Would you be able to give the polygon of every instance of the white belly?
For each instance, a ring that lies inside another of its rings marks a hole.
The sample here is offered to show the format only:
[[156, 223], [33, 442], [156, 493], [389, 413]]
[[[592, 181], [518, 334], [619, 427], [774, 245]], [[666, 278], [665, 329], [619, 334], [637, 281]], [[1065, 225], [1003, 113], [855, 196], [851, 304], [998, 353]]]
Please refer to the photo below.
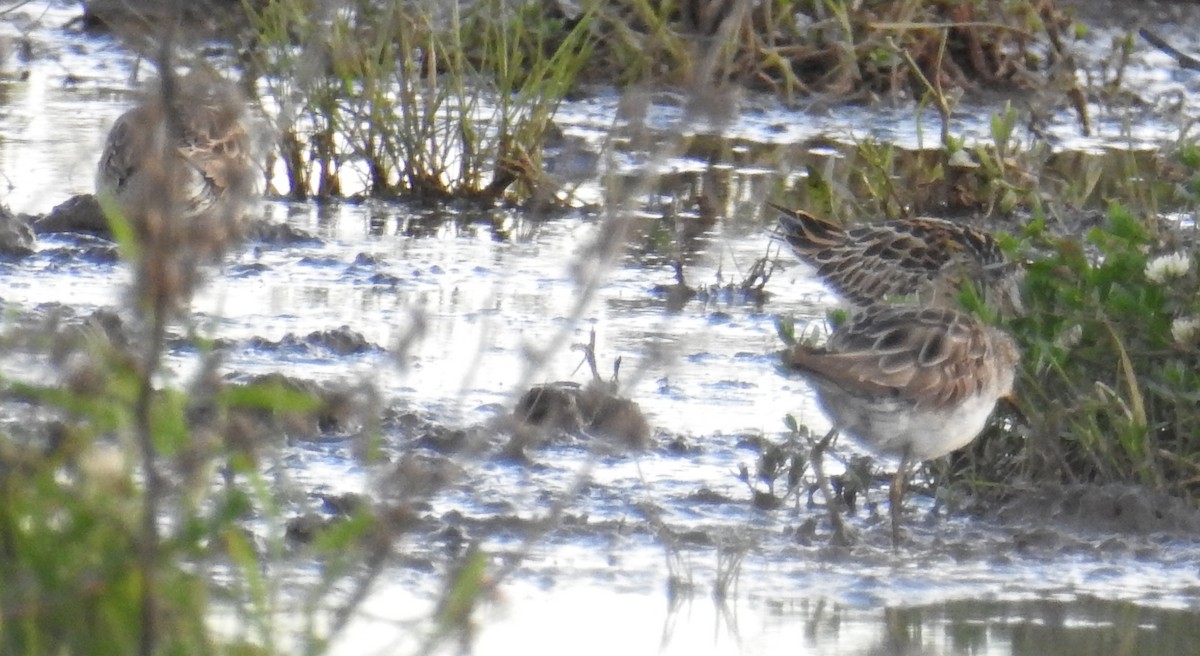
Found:
[[869, 402], [836, 394], [828, 395], [822, 394], [822, 404], [836, 427], [873, 450], [890, 454], [902, 454], [907, 448], [914, 460], [926, 460], [939, 457], [964, 446], [973, 440], [982, 430], [995, 405], [996, 397], [988, 394], [976, 395], [957, 406], [938, 409], [915, 408], [912, 404], [890, 399], [877, 399]]

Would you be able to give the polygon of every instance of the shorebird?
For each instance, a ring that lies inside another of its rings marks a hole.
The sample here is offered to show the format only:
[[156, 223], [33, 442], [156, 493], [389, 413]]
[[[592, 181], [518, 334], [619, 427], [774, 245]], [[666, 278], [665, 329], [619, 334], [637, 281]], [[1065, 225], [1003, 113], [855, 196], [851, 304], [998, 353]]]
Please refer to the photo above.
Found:
[[925, 305], [953, 307], [964, 284], [975, 284], [988, 305], [1006, 315], [1019, 314], [1023, 309], [1019, 290], [1021, 271], [1018, 265], [1009, 261], [994, 238], [986, 232], [945, 220], [925, 217], [904, 219], [847, 228], [800, 210], [792, 210], [773, 203], [767, 203], [781, 213], [778, 236], [791, 247], [798, 259], [815, 268], [818, 276], [832, 287], [837, 294], [858, 308], [880, 303], [912, 300]]
[[157, 234], [164, 227], [155, 224], [168, 221], [188, 227], [183, 231], [198, 248], [217, 251], [239, 229], [241, 218], [255, 190], [251, 140], [244, 118], [244, 103], [234, 86], [206, 68], [198, 68], [182, 76], [173, 77], [168, 91], [151, 93], [140, 103], [120, 116], [111, 127], [97, 169], [95, 184], [97, 198], [120, 211], [139, 233]]
[[216, 261], [244, 232], [243, 218], [255, 194], [255, 168], [242, 99], [234, 86], [207, 68], [199, 67], [182, 76], [165, 70], [158, 89], [118, 118], [109, 132], [96, 172], [96, 195], [110, 225], [126, 225], [133, 238], [134, 294], [150, 307], [181, 310], [204, 276], [204, 265]]
[[854, 313], [832, 333], [825, 347], [796, 344], [785, 353], [785, 367], [803, 374], [815, 387], [819, 402], [835, 427], [823, 442], [827, 444], [839, 431], [855, 438], [871, 450], [900, 457], [889, 495], [893, 546], [899, 543], [903, 488], [911, 465], [947, 454], [970, 443], [982, 431], [999, 398], [1011, 395], [1019, 352], [1012, 338], [1000, 329], [986, 325], [968, 313], [950, 308], [924, 308], [908, 305], [878, 305]]

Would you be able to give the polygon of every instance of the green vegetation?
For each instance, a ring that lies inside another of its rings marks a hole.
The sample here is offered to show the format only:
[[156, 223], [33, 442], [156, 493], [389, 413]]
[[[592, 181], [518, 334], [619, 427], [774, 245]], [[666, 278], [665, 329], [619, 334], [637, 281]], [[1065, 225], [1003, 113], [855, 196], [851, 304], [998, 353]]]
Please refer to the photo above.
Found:
[[298, 105], [267, 109], [277, 117], [282, 162], [290, 184], [284, 195], [293, 198], [341, 196], [340, 175], [360, 175], [369, 196], [431, 199], [474, 198], [495, 203], [510, 191], [521, 198], [554, 198], [558, 191], [541, 173], [541, 152], [555, 109], [592, 56], [591, 13], [586, 12], [569, 24], [560, 19], [539, 20], [538, 5], [529, 2], [514, 9], [501, 0], [448, 5], [443, 15], [414, 14], [398, 3], [349, 3], [321, 14], [324, 4], [293, 0], [267, 4], [260, 9], [247, 5], [259, 40], [255, 64], [274, 98], [299, 98]]
[[1019, 388], [1020, 403], [988, 445], [979, 445], [975, 453], [987, 458], [980, 466], [989, 472], [988, 478], [1010, 481], [1135, 482], [1188, 498], [1197, 495], [1200, 469], [1200, 396], [1200, 275], [1193, 245], [1187, 241], [1191, 230], [1141, 220], [1122, 205], [1112, 205], [1103, 224], [1080, 235], [1052, 236], [1044, 219], [1032, 221], [1022, 233], [1039, 254], [1028, 266], [1027, 289], [1028, 313], [1008, 325], [1025, 348], [1025, 374]]

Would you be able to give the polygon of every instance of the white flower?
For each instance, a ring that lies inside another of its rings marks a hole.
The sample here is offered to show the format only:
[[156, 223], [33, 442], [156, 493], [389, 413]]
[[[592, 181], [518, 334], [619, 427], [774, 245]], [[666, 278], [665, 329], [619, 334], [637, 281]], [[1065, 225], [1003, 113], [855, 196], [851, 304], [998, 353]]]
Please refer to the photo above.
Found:
[[1186, 347], [1195, 343], [1200, 335], [1200, 317], [1183, 317], [1174, 319], [1171, 326], [1171, 333], [1174, 340], [1177, 345]]
[[1065, 350], [1071, 350], [1080, 343], [1083, 333], [1083, 328], [1081, 324], [1075, 324], [1059, 334], [1055, 341], [1056, 345]]
[[1148, 280], [1160, 284], [1172, 279], [1186, 275], [1191, 266], [1191, 259], [1186, 253], [1178, 252], [1160, 256], [1148, 262], [1145, 269], [1145, 275]]

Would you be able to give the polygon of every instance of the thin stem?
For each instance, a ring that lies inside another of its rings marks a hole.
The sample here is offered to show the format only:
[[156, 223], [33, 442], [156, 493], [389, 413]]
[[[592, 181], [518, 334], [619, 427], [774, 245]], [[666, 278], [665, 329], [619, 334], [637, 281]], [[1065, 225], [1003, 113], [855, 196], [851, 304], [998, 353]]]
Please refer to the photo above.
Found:
[[135, 418], [144, 476], [145, 487], [142, 513], [142, 532], [140, 544], [140, 560], [142, 571], [141, 635], [139, 653], [143, 656], [152, 656], [157, 641], [156, 628], [157, 602], [156, 589], [159, 543], [158, 520], [161, 482], [157, 466], [157, 453], [154, 443], [151, 417], [154, 394], [153, 373], [159, 366], [163, 344], [167, 309], [159, 296], [156, 300], [152, 312], [152, 330], [144, 358], [142, 374], [135, 410]]
[[813, 471], [826, 502], [826, 507], [833, 530], [830, 540], [830, 544], [836, 546], [848, 546], [853, 544], [853, 540], [846, 527], [839, 508], [840, 503], [834, 493], [830, 482], [823, 469], [823, 461], [824, 453], [838, 433], [836, 428], [832, 428], [821, 440], [812, 443], [810, 455]]
[[[157, 590], [160, 539], [158, 521], [162, 488], [152, 424], [152, 415], [155, 392], [152, 379], [160, 367], [165, 338], [166, 323], [171, 307], [171, 301], [164, 287], [155, 285], [144, 307], [149, 313], [150, 334], [146, 344], [135, 408], [135, 425], [144, 476], [144, 492], [140, 548], [142, 603], [140, 613], [141, 629], [139, 652], [141, 656], [153, 656], [158, 641], [157, 626], [158, 605]], [[180, 117], [175, 108], [176, 81], [172, 65], [171, 50], [173, 43], [173, 31], [168, 27], [163, 35], [158, 57], [162, 102], [169, 138], [165, 140], [160, 154], [162, 182], [167, 187], [177, 179], [170, 168], [177, 166], [171, 144], [178, 143], [183, 130]], [[159, 213], [159, 219], [169, 223], [175, 208], [173, 190], [169, 189], [156, 200], [140, 210], [149, 213]], [[163, 258], [166, 244], [151, 237], [140, 250], [140, 258]], [[153, 275], [143, 264], [139, 267], [141, 275]], [[173, 5], [177, 16], [181, 15], [181, 6], [177, 0]], [[150, 232], [162, 241], [164, 231]]]
[[891, 533], [893, 550], [898, 549], [902, 537], [900, 525], [902, 520], [904, 487], [909, 469], [912, 463], [911, 450], [905, 449], [893, 479], [889, 493], [889, 510], [891, 522]]

